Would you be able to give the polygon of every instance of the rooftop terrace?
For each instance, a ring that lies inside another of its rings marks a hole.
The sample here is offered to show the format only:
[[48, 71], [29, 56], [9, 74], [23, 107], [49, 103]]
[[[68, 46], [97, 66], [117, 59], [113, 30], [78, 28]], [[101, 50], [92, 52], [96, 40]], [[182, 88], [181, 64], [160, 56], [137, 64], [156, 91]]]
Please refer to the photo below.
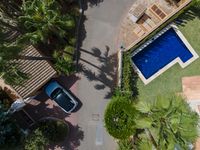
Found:
[[[127, 14], [128, 14], [124, 19], [121, 24], [119, 40], [124, 46], [127, 50], [131, 48], [156, 29], [184, 7], [192, 1], [190, 0], [183, 0], [178, 3], [171, 3], [174, 1], [168, 0], [161, 0], [163, 1], [158, 0], [144, 1], [146, 0], [139, 1], [139, 0], [131, 6], [130, 10], [128, 10]], [[139, 17], [135, 20], [134, 21], [133, 17]], [[137, 9], [139, 5], [141, 9]], [[146, 8], [145, 10], [144, 12], [144, 8]], [[134, 15], [137, 14], [137, 16]]]

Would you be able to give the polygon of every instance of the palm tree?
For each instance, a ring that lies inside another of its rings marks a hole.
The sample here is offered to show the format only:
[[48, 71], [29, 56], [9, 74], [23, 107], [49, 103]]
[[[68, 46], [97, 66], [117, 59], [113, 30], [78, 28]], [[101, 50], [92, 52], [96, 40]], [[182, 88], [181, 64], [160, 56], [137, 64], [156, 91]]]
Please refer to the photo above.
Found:
[[74, 28], [75, 24], [74, 18], [67, 14], [63, 15], [61, 11], [61, 7], [57, 1], [53, 0], [49, 1], [50, 0], [28, 0], [26, 1], [24, 0], [22, 6], [22, 13], [23, 15], [18, 18], [19, 22], [19, 23], [24, 30], [25, 32], [21, 40], [25, 40], [30, 39], [31, 44], [36, 44], [40, 42], [47, 43], [48, 43], [51, 38], [56, 36], [56, 37], [61, 39], [68, 35], [70, 33], [66, 32], [69, 31]]
[[20, 28], [18, 28], [18, 24], [17, 19], [21, 14], [21, 10], [20, 6], [21, 7], [20, 3], [17, 3], [16, 0], [1, 0], [0, 3], [0, 27], [5, 29], [6, 30], [10, 29], [9, 30], [21, 32]]
[[14, 0], [1, 0], [0, 5], [1, 12], [2, 12], [11, 18], [17, 18], [20, 14], [21, 16], [21, 10], [20, 8], [21, 4], [19, 0], [18, 1]]
[[136, 109], [140, 112], [140, 117], [136, 121], [136, 128], [144, 131], [137, 135], [138, 139], [135, 142], [138, 149], [150, 149], [154, 148], [158, 150], [164, 149], [169, 150], [173, 149], [176, 147], [183, 149], [188, 149], [189, 144], [192, 144], [196, 139], [198, 135], [197, 127], [198, 123], [198, 115], [190, 109], [189, 105], [184, 101], [182, 97], [178, 96], [173, 96], [169, 98], [159, 97], [153, 102], [147, 102], [141, 101], [136, 105]]
[[23, 48], [15, 43], [17, 42], [8, 42], [6, 36], [6, 35], [0, 28], [0, 77], [4, 79], [6, 83], [13, 85], [14, 84], [20, 84], [26, 77], [26, 75], [22, 72], [20, 70], [18, 67], [18, 66], [13, 60], [18, 57], [18, 55], [22, 49]]

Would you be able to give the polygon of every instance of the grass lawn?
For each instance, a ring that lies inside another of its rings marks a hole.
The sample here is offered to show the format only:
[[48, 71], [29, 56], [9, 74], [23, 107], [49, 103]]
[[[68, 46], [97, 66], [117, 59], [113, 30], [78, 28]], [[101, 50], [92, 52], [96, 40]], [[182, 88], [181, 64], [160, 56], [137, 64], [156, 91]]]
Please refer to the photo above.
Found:
[[[199, 75], [200, 77], [200, 58], [196, 60], [193, 63], [186, 67], [186, 68], [182, 69], [178, 63], [166, 71], [147, 85], [145, 86], [141, 80], [139, 78], [137, 85], [139, 93], [139, 99], [144, 100], [150, 100], [154, 98], [156, 96], [163, 95], [180, 92], [182, 91], [182, 87], [181, 78], [187, 76], [192, 76]], [[183, 22], [179, 25], [178, 26], [179, 28], [197, 53], [200, 57], [200, 10], [196, 10], [193, 8], [180, 16], [179, 19]]]

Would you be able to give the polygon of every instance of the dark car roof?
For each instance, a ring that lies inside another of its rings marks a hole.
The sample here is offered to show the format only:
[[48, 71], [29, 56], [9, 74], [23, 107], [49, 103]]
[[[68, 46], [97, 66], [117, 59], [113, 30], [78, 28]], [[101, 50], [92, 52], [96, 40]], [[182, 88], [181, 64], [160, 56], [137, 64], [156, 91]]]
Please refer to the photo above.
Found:
[[57, 88], [51, 95], [51, 96], [58, 105], [62, 107], [65, 111], [70, 111], [74, 106], [75, 105], [71, 99], [61, 88]]

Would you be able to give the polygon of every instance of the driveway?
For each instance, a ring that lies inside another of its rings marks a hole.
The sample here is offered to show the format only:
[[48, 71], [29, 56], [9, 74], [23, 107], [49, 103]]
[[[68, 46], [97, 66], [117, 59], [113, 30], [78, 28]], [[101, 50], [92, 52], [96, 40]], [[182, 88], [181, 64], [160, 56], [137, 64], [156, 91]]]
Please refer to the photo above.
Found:
[[80, 68], [80, 73], [76, 76], [79, 76], [80, 80], [78, 80], [76, 86], [77, 90], [76, 95], [81, 101], [83, 105], [77, 114], [78, 125], [82, 128], [84, 136], [83, 140], [78, 148], [80, 150], [117, 150], [117, 145], [113, 138], [109, 136], [104, 127], [103, 121], [104, 113], [105, 108], [111, 97], [113, 89], [116, 85], [117, 77], [117, 51], [122, 41], [118, 41], [118, 34], [119, 30], [120, 22], [126, 14], [126, 13], [131, 6], [134, 1], [132, 0], [107, 0], [100, 3], [96, 6], [90, 7], [85, 11], [86, 19], [85, 24], [86, 36], [82, 44], [80, 58], [79, 62], [81, 67]]
[[[22, 128], [26, 129], [30, 127], [34, 122], [37, 122], [43, 119], [49, 118], [53, 118], [62, 120], [69, 124], [70, 131], [68, 137], [65, 138], [65, 140], [58, 143], [56, 143], [49, 145], [47, 149], [50, 150], [75, 150], [80, 145], [80, 141], [84, 139], [84, 133], [77, 123], [77, 112], [82, 106], [81, 102], [80, 100], [76, 98], [74, 94], [72, 94], [76, 99], [79, 103], [77, 108], [73, 113], [69, 114], [65, 113], [57, 104], [48, 97], [42, 89], [41, 90], [41, 91], [29, 101], [23, 109], [23, 111], [20, 111], [15, 113], [15, 117]], [[57, 78], [55, 78], [64, 88], [69, 89], [72, 93], [76, 93], [76, 82], [80, 79], [76, 76], [74, 75], [66, 77], [64, 76], [60, 76]]]

